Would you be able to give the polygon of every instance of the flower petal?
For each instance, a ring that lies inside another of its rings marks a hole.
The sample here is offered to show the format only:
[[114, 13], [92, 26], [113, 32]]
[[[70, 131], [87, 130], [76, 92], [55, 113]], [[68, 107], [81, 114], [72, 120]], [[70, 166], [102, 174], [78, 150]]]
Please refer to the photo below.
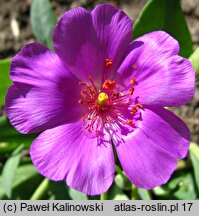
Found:
[[119, 159], [124, 170], [128, 178], [137, 186], [143, 188], [149, 189], [167, 182], [173, 172], [176, 168], [177, 163], [177, 159], [185, 157], [188, 151], [190, 135], [189, 129], [186, 126], [180, 119], [171, 112], [160, 107], [145, 109], [142, 114], [142, 121], [139, 122], [138, 127], [135, 131], [125, 137], [123, 136], [125, 142], [115, 147], [118, 154]]
[[53, 37], [54, 47], [56, 52], [63, 61], [70, 71], [82, 80], [87, 79], [89, 75], [91, 75], [95, 69], [98, 63], [98, 59], [97, 57], [98, 53], [97, 48], [97, 40], [95, 31], [93, 25], [92, 20], [91, 13], [83, 8], [80, 7], [67, 11], [62, 17], [56, 26], [54, 30]]
[[6, 96], [6, 104], [5, 109], [8, 117], [16, 129], [23, 133], [37, 132], [43, 130], [77, 119], [80, 115], [81, 110], [81, 106], [78, 105], [78, 101], [80, 97], [78, 81], [71, 76], [60, 61], [57, 55], [42, 45], [40, 44], [34, 43], [26, 46], [13, 58], [11, 66], [11, 78], [15, 84], [10, 87]]
[[125, 84], [129, 84], [131, 78], [135, 77], [137, 84], [135, 87], [134, 96], [139, 98], [139, 103], [144, 104], [152, 105], [171, 106], [178, 106], [188, 102], [193, 97], [194, 93], [195, 73], [191, 64], [188, 60], [177, 55], [179, 50], [179, 46], [176, 40], [169, 35], [165, 32], [161, 31], [156, 31], [145, 35], [135, 40], [132, 44], [131, 50], [132, 50], [124, 61], [119, 70], [119, 80], [125, 80]]
[[[132, 38], [132, 23], [129, 17], [121, 11], [110, 5], [98, 5], [91, 13], [83, 8], [79, 7], [66, 12], [55, 28], [53, 36], [55, 51], [63, 61], [72, 73], [73, 73], [82, 80], [88, 79], [88, 75], [92, 75], [95, 80], [101, 80], [104, 73], [115, 73], [124, 58]], [[114, 63], [111, 67], [106, 68], [105, 64], [107, 57]]]
[[93, 11], [92, 10], [92, 15], [94, 27], [97, 33], [97, 37], [99, 42], [100, 48], [98, 55], [101, 64], [102, 64], [100, 68], [103, 68], [105, 59], [107, 58], [112, 60], [112, 65], [109, 69], [109, 77], [115, 73], [122, 62], [129, 48], [131, 42], [133, 25], [131, 19], [121, 10], [116, 8], [111, 5], [97, 5]]
[[111, 144], [104, 145], [97, 142], [97, 139], [90, 139], [83, 133], [82, 126], [82, 121], [76, 122], [47, 130], [40, 135], [33, 143], [30, 150], [31, 157], [34, 164], [40, 173], [46, 177], [56, 181], [61, 180], [66, 180], [66, 183], [73, 188], [89, 195], [94, 195], [104, 193], [109, 188], [113, 181], [114, 177], [114, 157]]

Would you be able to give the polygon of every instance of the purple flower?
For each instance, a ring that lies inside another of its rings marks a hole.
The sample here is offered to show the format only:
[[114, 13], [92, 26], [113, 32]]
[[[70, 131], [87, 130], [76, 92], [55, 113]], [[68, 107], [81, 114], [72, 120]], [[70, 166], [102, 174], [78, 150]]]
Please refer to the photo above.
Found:
[[14, 84], [9, 88], [6, 98], [6, 114], [15, 128], [22, 133], [31, 133], [43, 131], [34, 141], [31, 146], [30, 153], [33, 162], [38, 171], [47, 178], [57, 181], [65, 180], [68, 185], [75, 189], [90, 195], [100, 194], [106, 191], [113, 182], [115, 169], [113, 146], [116, 150], [121, 165], [128, 178], [138, 187], [149, 189], [167, 182], [177, 165], [177, 159], [186, 157], [189, 145], [190, 132], [184, 123], [164, 106], [178, 106], [186, 103], [193, 97], [195, 76], [191, 63], [186, 59], [178, 56], [179, 48], [178, 42], [164, 31], [157, 31], [146, 34], [132, 42], [132, 22], [124, 12], [110, 5], [99, 5], [91, 12], [79, 7], [65, 13], [54, 29], [53, 38], [55, 53], [39, 43], [33, 43], [26, 45], [12, 60], [10, 76]]

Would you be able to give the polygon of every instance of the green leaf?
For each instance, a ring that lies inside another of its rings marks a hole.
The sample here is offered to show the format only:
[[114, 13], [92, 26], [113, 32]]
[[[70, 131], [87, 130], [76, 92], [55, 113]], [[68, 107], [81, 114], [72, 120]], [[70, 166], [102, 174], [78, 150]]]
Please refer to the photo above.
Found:
[[174, 175], [172, 179], [167, 183], [169, 184], [162, 186], [168, 191], [169, 191], [167, 198], [167, 199], [171, 199], [188, 200], [192, 200], [196, 199], [197, 195], [194, 180], [192, 174], [189, 172], [184, 172], [184, 171]]
[[180, 44], [180, 54], [184, 57], [189, 57], [192, 52], [192, 41], [191, 36], [182, 11], [179, 0], [149, 0], [141, 12], [141, 13], [135, 24], [134, 31], [134, 38], [136, 38], [146, 33], [148, 33], [157, 30], [163, 30], [167, 32], [171, 35], [176, 39], [177, 39]]
[[69, 196], [74, 200], [87, 200], [88, 198], [86, 195], [78, 191], [74, 190], [71, 188], [69, 188]]
[[129, 200], [128, 196], [124, 194], [116, 194], [116, 195], [113, 200]]
[[42, 180], [43, 178], [36, 170], [34, 166], [31, 164], [25, 164], [27, 165], [19, 166], [17, 170], [15, 179], [13, 185], [13, 192], [12, 199], [26, 200], [30, 198], [30, 197], [38, 186]]
[[[35, 190], [40, 183], [42, 179], [42, 176], [36, 171], [35, 167], [31, 164], [27, 164], [25, 165], [19, 166], [16, 171], [16, 174], [13, 182], [12, 191], [12, 195], [11, 199], [14, 199], [27, 200]], [[2, 185], [0, 185], [0, 199], [7, 199], [7, 196], [5, 196], [5, 193], [3, 189]], [[2, 183], [2, 176], [0, 176], [0, 180]]]
[[159, 197], [163, 196], [167, 196], [168, 195], [168, 191], [166, 191], [163, 187], [159, 186], [158, 186], [154, 188], [153, 187], [153, 191], [156, 196], [161, 196]]
[[128, 199], [129, 201], [129, 197], [125, 194], [123, 190], [116, 185], [115, 182], [114, 182], [111, 187], [109, 191], [108, 192], [108, 200], [116, 200], [121, 199], [126, 200]]
[[144, 189], [138, 188], [138, 194], [142, 200], [151, 200], [151, 198], [152, 200], [151, 195], [149, 191]]
[[49, 199], [52, 200], [67, 200], [72, 199], [69, 197], [68, 190], [69, 189], [64, 181], [58, 182], [56, 182], [50, 181], [50, 185], [48, 190], [48, 194], [50, 195]]
[[194, 185], [193, 177], [190, 172], [185, 174], [178, 177], [180, 178], [177, 178], [170, 183], [170, 187], [172, 187], [172, 184], [176, 184], [177, 188], [178, 187], [180, 188], [174, 192], [174, 196], [178, 199], [181, 200], [192, 199], [196, 199], [197, 196], [196, 193]]
[[42, 43], [46, 45], [51, 49], [53, 48], [52, 41], [52, 32], [56, 23], [57, 23], [57, 19], [53, 11], [49, 0], [33, 0], [31, 7], [31, 21], [33, 32], [38, 42]]
[[[12, 190], [12, 195], [11, 199], [27, 200], [31, 196], [42, 180], [43, 178], [36, 170], [34, 166], [31, 164], [27, 164], [25, 165], [19, 166], [17, 169], [15, 178], [14, 179]], [[6, 197], [2, 187], [0, 186], [0, 199], [7, 199], [7, 197]], [[0, 175], [0, 180], [2, 180], [2, 178]]]
[[197, 76], [199, 76], [199, 47], [198, 47], [189, 58], [189, 59], [191, 62], [193, 66]]
[[11, 198], [12, 188], [13, 184], [13, 180], [14, 180], [17, 168], [19, 164], [20, 159], [20, 155], [21, 145], [6, 162], [3, 168], [2, 175], [2, 185], [5, 192], [7, 196], [7, 197]]
[[33, 134], [27, 135], [21, 134], [14, 129], [14, 128], [9, 122], [6, 116], [1, 116], [0, 119], [0, 155], [1, 157], [5, 157], [5, 153], [7, 153], [11, 152], [19, 146], [19, 145], [24, 144], [24, 148], [29, 148], [33, 140], [36, 136], [38, 134]]
[[33, 165], [31, 164], [27, 164], [25, 165], [19, 166], [16, 172], [16, 176], [13, 184], [13, 187], [18, 187], [19, 185], [23, 185], [24, 183], [24, 182], [28, 181], [35, 176], [39, 176], [39, 175], [37, 171]]
[[197, 144], [193, 143], [191, 143], [190, 150], [189, 149], [191, 161], [193, 165], [194, 175], [195, 180], [198, 191], [199, 193], [199, 146]]
[[132, 184], [125, 175], [123, 172], [123, 175], [119, 174], [116, 174], [114, 181], [119, 188], [126, 190], [131, 190], [132, 186]]
[[8, 88], [12, 83], [9, 76], [10, 64], [10, 59], [3, 59], [5, 60], [0, 60], [0, 105], [4, 105], [5, 101], [5, 96], [8, 89]]

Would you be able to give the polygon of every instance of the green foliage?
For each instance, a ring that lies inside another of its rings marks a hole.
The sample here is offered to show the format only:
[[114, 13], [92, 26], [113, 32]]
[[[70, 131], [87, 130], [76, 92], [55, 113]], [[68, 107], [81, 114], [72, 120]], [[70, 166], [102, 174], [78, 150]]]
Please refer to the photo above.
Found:
[[167, 183], [169, 191], [170, 189], [170, 194], [169, 194], [171, 198], [175, 199], [184, 200], [189, 199], [187, 200], [196, 199], [197, 196], [195, 187], [194, 182], [194, 180], [192, 174], [189, 172], [182, 172], [184, 173], [179, 173], [181, 174]]
[[183, 169], [182, 171], [176, 171], [173, 176], [168, 182], [168, 183], [160, 187], [157, 187], [153, 189], [154, 194], [159, 198], [157, 199], [165, 199], [188, 200], [195, 199], [197, 198], [197, 194], [195, 186], [193, 177], [191, 171], [187, 172], [186, 173]]
[[[124, 173], [121, 171], [115, 176], [115, 180], [114, 180], [116, 185], [120, 188], [126, 190], [128, 190], [132, 188], [132, 184], [131, 183]], [[115, 169], [118, 170], [118, 167]]]
[[189, 58], [189, 59], [191, 62], [193, 66], [197, 76], [199, 76], [199, 46], [192, 54]]
[[112, 199], [115, 200], [129, 200], [128, 196], [124, 194], [116, 194], [114, 198]]
[[8, 88], [11, 84], [12, 83], [9, 77], [10, 61], [10, 59], [3, 59], [5, 60], [0, 60], [0, 106], [3, 105], [4, 105], [5, 101], [5, 96]]
[[109, 191], [107, 195], [107, 199], [112, 200], [129, 200], [129, 198], [127, 194], [125, 193], [124, 192], [124, 191], [115, 184], [113, 184]]
[[28, 149], [33, 140], [36, 136], [36, 134], [32, 135], [25, 135], [21, 134], [13, 128], [13, 127], [9, 122], [6, 116], [0, 116], [0, 156], [3, 157], [5, 153], [9, 153], [18, 147], [19, 145], [24, 144], [24, 148]]
[[138, 194], [142, 200], [151, 200], [152, 198], [150, 192], [147, 190], [139, 188], [138, 190]]
[[193, 166], [195, 181], [197, 188], [198, 194], [198, 198], [199, 196], [199, 146], [197, 144], [193, 143], [191, 143], [190, 150], [190, 156]]
[[53, 48], [52, 41], [52, 32], [57, 22], [57, 19], [53, 11], [49, 0], [33, 0], [31, 7], [31, 19], [32, 29], [35, 36], [38, 42], [42, 43], [46, 45], [51, 49]]
[[[25, 199], [29, 199], [31, 195], [34, 191], [37, 186], [41, 181], [42, 178], [38, 173], [32, 164], [26, 164], [18, 167], [16, 171], [16, 175], [14, 177], [12, 186], [12, 190], [11, 199], [21, 199], [21, 200]], [[6, 199], [8, 198], [4, 192], [5, 190], [1, 183], [0, 188], [0, 199]], [[13, 171], [12, 167], [10, 167], [10, 171], [7, 172], [9, 172]], [[2, 183], [2, 176], [0, 176], [0, 180]]]
[[2, 180], [1, 182], [3, 186], [4, 191], [8, 198], [11, 198], [11, 195], [13, 182], [18, 165], [19, 165], [20, 157], [21, 146], [16, 150], [15, 150], [11, 156], [6, 162], [3, 168], [2, 175]]
[[179, 0], [149, 0], [143, 9], [135, 24], [134, 31], [134, 38], [136, 38], [146, 33], [148, 33], [157, 30], [163, 30], [167, 32], [171, 35], [176, 39], [177, 39], [180, 44], [180, 54], [184, 57], [189, 57], [192, 52], [192, 41], [183, 13], [181, 9], [180, 2]]
[[71, 188], [69, 188], [69, 196], [74, 200], [87, 200], [88, 198], [85, 194], [81, 193], [78, 191], [74, 190]]
[[50, 181], [50, 183], [48, 189], [48, 193], [47, 193], [49, 201], [50, 200], [68, 200], [73, 199], [69, 196], [68, 189], [68, 188], [65, 182], [64, 181], [60, 182], [56, 182]]
[[31, 197], [30, 200], [37, 200], [43, 198], [43, 196], [48, 189], [49, 185], [49, 181], [50, 182], [46, 177], [42, 182], [36, 189], [36, 190]]

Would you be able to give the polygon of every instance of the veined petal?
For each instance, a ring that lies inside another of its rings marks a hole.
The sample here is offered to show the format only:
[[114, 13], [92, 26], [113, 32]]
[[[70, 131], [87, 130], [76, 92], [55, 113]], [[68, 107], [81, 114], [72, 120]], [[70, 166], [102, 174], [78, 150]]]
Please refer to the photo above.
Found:
[[67, 11], [62, 17], [56, 26], [54, 30], [53, 37], [54, 47], [56, 52], [63, 61], [69, 70], [76, 76], [82, 80], [84, 80], [95, 71], [98, 61], [97, 55], [99, 50], [97, 50], [98, 44], [95, 31], [93, 25], [92, 20], [91, 13], [83, 8], [80, 7]]
[[99, 49], [98, 57], [100, 60], [100, 69], [103, 70], [104, 68], [104, 62], [106, 58], [110, 59], [112, 61], [112, 65], [107, 70], [108, 76], [110, 80], [117, 70], [124, 58], [127, 53], [132, 38], [132, 34], [133, 24], [130, 18], [121, 10], [116, 8], [111, 5], [97, 5], [92, 12], [92, 17], [95, 30], [97, 35], [99, 45]]
[[[88, 79], [89, 75], [93, 76], [94, 80], [101, 81], [102, 78], [113, 75], [117, 70], [127, 52], [132, 36], [132, 22], [128, 16], [123, 12], [110, 5], [98, 5], [91, 13], [83, 8], [79, 7], [66, 12], [55, 28], [53, 36], [55, 51], [73, 74], [82, 80]], [[105, 67], [106, 59], [110, 59], [112, 63], [112, 66]]]
[[51, 129], [47, 130], [40, 135], [33, 143], [30, 150], [30, 155], [35, 166], [40, 173], [46, 177], [56, 181], [61, 180], [66, 180], [66, 183], [73, 188], [87, 194], [92, 195], [100, 194], [106, 192], [112, 183], [114, 178], [114, 157], [111, 144], [109, 143], [105, 145], [97, 142], [97, 139], [91, 139], [86, 136], [85, 135], [82, 128], [82, 122], [79, 121], [74, 123], [64, 125]]
[[81, 113], [81, 107], [77, 104], [80, 97], [80, 93], [78, 81], [70, 75], [59, 59], [59, 57], [47, 48], [40, 44], [36, 43], [32, 43], [25, 46], [13, 59], [11, 65], [11, 78], [15, 84], [9, 88], [6, 97], [5, 111], [13, 126], [18, 130], [23, 133], [37, 132], [43, 130], [62, 124], [66, 122], [73, 121], [79, 117]]
[[158, 107], [153, 108], [151, 106], [149, 109], [145, 109], [142, 114], [142, 119], [137, 127], [134, 132], [122, 137], [126, 141], [120, 145], [116, 145], [116, 149], [119, 159], [124, 171], [129, 179], [137, 186], [143, 188], [150, 189], [157, 186], [167, 182], [173, 172], [176, 168], [177, 163], [177, 159], [185, 157], [188, 151], [190, 140], [190, 134], [189, 130], [183, 122], [176, 116], [171, 112], [162, 108]]
[[186, 103], [191, 100], [194, 94], [195, 73], [191, 64], [188, 59], [183, 58], [177, 55], [179, 50], [179, 46], [176, 40], [169, 35], [165, 32], [160, 31], [156, 31], [145, 35], [137, 39], [133, 42], [131, 47], [131, 51], [124, 61], [119, 70], [119, 80], [123, 80], [128, 86], [130, 78], [135, 77], [137, 84], [135, 87], [134, 96], [139, 98], [139, 102], [142, 104], [152, 105], [171, 106], [178, 106]]

